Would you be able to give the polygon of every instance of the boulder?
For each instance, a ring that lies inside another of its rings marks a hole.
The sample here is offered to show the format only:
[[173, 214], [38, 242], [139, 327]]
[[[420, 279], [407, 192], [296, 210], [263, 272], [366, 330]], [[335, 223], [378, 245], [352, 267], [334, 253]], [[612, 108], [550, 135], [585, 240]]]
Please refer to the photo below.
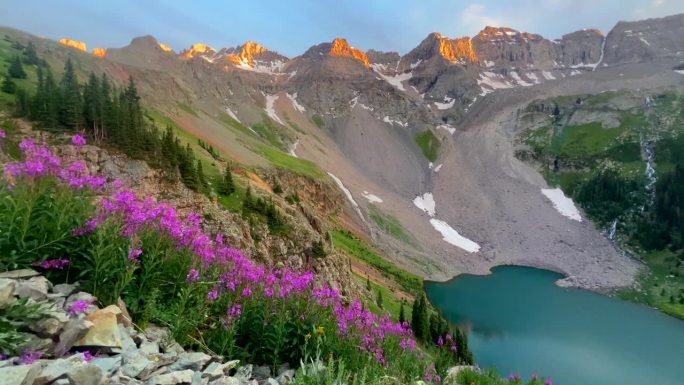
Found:
[[159, 343], [155, 341], [150, 341], [144, 340], [140, 345], [139, 349], [141, 353], [146, 354], [156, 354], [160, 353]]
[[122, 348], [116, 315], [120, 313], [120, 309], [114, 305], [103, 309], [97, 310], [85, 317], [85, 320], [90, 322], [94, 325], [88, 331], [85, 336], [76, 342], [73, 346], [91, 346], [113, 348]]
[[156, 376], [149, 379], [146, 384], [149, 385], [170, 385], [187, 383], [191, 383], [193, 377], [194, 371], [187, 369], [189, 370], [176, 371], [161, 375]]
[[42, 337], [52, 337], [56, 335], [60, 332], [62, 328], [67, 322], [58, 319], [53, 317], [48, 317], [37, 321], [28, 326], [31, 330]]
[[80, 300], [83, 300], [89, 303], [90, 305], [86, 310], [85, 314], [90, 314], [98, 309], [96, 305], [98, 299], [91, 294], [84, 292], [78, 292], [69, 296], [65, 302], [64, 307], [65, 312], [76, 302]]
[[132, 318], [127, 309], [125, 302], [119, 297], [117, 300], [117, 305], [121, 312], [121, 313], [117, 315], [117, 319], [119, 323], [128, 328], [132, 326]]
[[272, 378], [268, 378], [264, 383], [264, 384], [269, 385], [280, 385], [280, 384], [276, 379]]
[[235, 376], [241, 383], [247, 383], [252, 377], [252, 370], [253, 366], [250, 364], [246, 364], [248, 365], [240, 366], [237, 370]]
[[67, 376], [70, 385], [98, 385], [103, 381], [103, 376], [102, 369], [96, 365], [90, 364], [86, 364], [84, 365], [76, 366], [73, 370], [68, 373]]
[[57, 359], [49, 361], [46, 361], [47, 363], [38, 376], [34, 380], [34, 385], [46, 385], [63, 378], [67, 378], [68, 374], [79, 367], [85, 365], [82, 355], [75, 355], [65, 359]]
[[9, 366], [0, 368], [0, 385], [32, 385], [41, 368], [40, 363], [34, 363], [29, 365]]
[[150, 360], [138, 351], [131, 351], [123, 354], [123, 362], [122, 373], [127, 376], [132, 377], [138, 377], [148, 366], [152, 364]]
[[269, 367], [265, 366], [257, 366], [253, 368], [252, 373], [252, 377], [256, 379], [260, 382], [264, 381], [265, 380], [270, 377], [271, 377], [271, 371]]
[[34, 270], [30, 269], [21, 269], [19, 270], [10, 271], [4, 272], [0, 272], [0, 278], [19, 279], [25, 279], [41, 275]]
[[170, 366], [170, 370], [174, 371], [183, 370], [189, 369], [195, 371], [201, 371], [213, 357], [201, 352], [192, 352], [190, 353], [181, 353], [178, 357], [177, 361]]
[[72, 294], [78, 289], [78, 285], [77, 283], [73, 284], [69, 284], [63, 283], [65, 284], [61, 284], [55, 285], [52, 289], [52, 294], [56, 296], [63, 297], [67, 297]]
[[104, 376], [108, 378], [113, 376], [121, 367], [123, 363], [121, 355], [118, 355], [110, 357], [100, 357], [93, 359], [90, 363], [97, 366], [101, 369]]
[[208, 378], [211, 380], [217, 379], [219, 377], [223, 376], [228, 375], [231, 369], [235, 368], [239, 362], [239, 360], [234, 360], [223, 364], [217, 362], [213, 362], [209, 364], [203, 372], [202, 377], [204, 378]]
[[37, 276], [31, 278], [27, 280], [22, 280], [18, 282], [15, 294], [20, 298], [28, 298], [32, 299], [36, 301], [40, 301], [46, 299], [50, 285], [50, 283], [45, 277], [41, 276]]
[[89, 330], [93, 327], [93, 323], [84, 319], [73, 319], [64, 326], [59, 336], [59, 342], [56, 344], [48, 351], [55, 356], [60, 356], [67, 352], [75, 343], [88, 333]]
[[14, 295], [16, 287], [17, 286], [15, 281], [11, 279], [5, 278], [0, 278], [0, 309], [1, 309], [10, 304], [14, 299]]
[[209, 385], [241, 385], [241, 381], [234, 377], [224, 377], [219, 379], [209, 382]]

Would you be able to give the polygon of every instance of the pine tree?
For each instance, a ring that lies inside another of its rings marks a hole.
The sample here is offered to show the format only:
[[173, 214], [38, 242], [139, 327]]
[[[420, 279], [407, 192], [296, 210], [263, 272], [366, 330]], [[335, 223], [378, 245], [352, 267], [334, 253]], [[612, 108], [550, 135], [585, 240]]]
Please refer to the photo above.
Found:
[[377, 292], [376, 301], [377, 306], [382, 309], [384, 306], [382, 293], [379, 289]]
[[36, 65], [40, 64], [33, 41], [32, 43], [30, 40], [24, 51], [24, 55], [26, 56], [25, 63], [31, 65]]
[[234, 182], [230, 168], [230, 165], [228, 165], [223, 176], [222, 183], [219, 184], [218, 192], [223, 195], [227, 196], [231, 194], [235, 191], [235, 187]]
[[101, 122], [101, 92], [99, 80], [93, 72], [91, 72], [88, 81], [83, 90], [83, 112], [84, 122], [87, 129], [91, 130], [94, 135]]
[[204, 190], [207, 186], [206, 179], [203, 170], [202, 162], [198, 158], [197, 163], [196, 169], [197, 179], [198, 189], [200, 190]]
[[366, 290], [370, 292], [372, 291], [372, 287], [370, 281], [369, 276], [367, 276], [366, 285]]
[[418, 297], [414, 302], [412, 310], [412, 320], [411, 324], [414, 334], [418, 340], [425, 341], [429, 340], [429, 322], [427, 304], [427, 300], [424, 293], [421, 293]]
[[17, 55], [12, 59], [8, 68], [8, 75], [13, 78], [20, 79], [26, 79], [27, 75], [23, 68], [20, 57]]
[[405, 310], [404, 305], [404, 301], [402, 301], [400, 307], [399, 317], [399, 321], [402, 325], [405, 321], [406, 322]]
[[16, 90], [16, 85], [9, 75], [8, 75], [4, 77], [2, 84], [0, 88], [2, 91], [8, 94], [14, 94]]
[[60, 83], [60, 122], [70, 128], [77, 129], [82, 125], [83, 112], [80, 88], [71, 59], [67, 59], [65, 66], [65, 71]]

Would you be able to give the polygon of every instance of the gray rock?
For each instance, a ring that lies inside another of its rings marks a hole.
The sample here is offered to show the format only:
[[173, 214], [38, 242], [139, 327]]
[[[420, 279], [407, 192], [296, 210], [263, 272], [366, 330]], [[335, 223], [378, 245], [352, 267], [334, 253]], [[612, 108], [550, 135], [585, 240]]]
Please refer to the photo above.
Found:
[[28, 337], [28, 341], [24, 344], [23, 349], [29, 351], [45, 352], [51, 345], [52, 347], [53, 342], [51, 338], [42, 338], [34, 334], [26, 333], [25, 332], [25, 336]]
[[0, 278], [0, 310], [6, 306], [14, 300], [14, 295], [16, 287], [17, 286], [15, 281], [7, 278]]
[[77, 363], [73, 356], [66, 359], [59, 359], [48, 361], [47, 365], [43, 368], [38, 376], [34, 380], [35, 385], [45, 385], [62, 378], [66, 378], [68, 373], [72, 371], [77, 364], [82, 364], [82, 359], [80, 359], [81, 363]]
[[194, 371], [201, 371], [212, 358], [212, 357], [204, 353], [198, 352], [194, 352], [190, 353], [182, 353], [178, 356], [178, 360], [170, 366], [170, 370], [183, 370], [190, 369]]
[[160, 353], [159, 343], [155, 341], [143, 341], [140, 346], [139, 349], [141, 353], [146, 354], [156, 354]]
[[[152, 377], [161, 373], [162, 374], [169, 370], [165, 367], [176, 361], [176, 355], [167, 353], [165, 354], [158, 354], [148, 355], [148, 359], [152, 362], [138, 377], [140, 379], [144, 381]], [[162, 371], [159, 373], [160, 367]]]
[[202, 373], [200, 372], [194, 372], [192, 376], [192, 380], [191, 385], [201, 385], [208, 384], [208, 379], [203, 379], [202, 377]]
[[165, 353], [172, 353], [177, 355], [181, 354], [185, 352], [185, 349], [176, 342], [177, 341], [171, 340], [162, 344], [162, 348]]
[[28, 365], [10, 366], [0, 368], [0, 385], [30, 385], [34, 383], [34, 379], [40, 371], [41, 367], [39, 363], [36, 363]]
[[71, 385], [98, 385], [102, 382], [103, 376], [102, 369], [96, 365], [90, 364], [83, 365], [77, 366], [66, 375], [69, 380]]
[[123, 325], [119, 324], [118, 327], [119, 336], [121, 343], [121, 348], [123, 352], [138, 350], [138, 348], [131, 335], [134, 331], [124, 327]]
[[19, 270], [10, 271], [4, 272], [0, 272], [0, 278], [21, 279], [25, 279], [41, 275], [34, 270], [30, 269], [21, 269]]
[[146, 357], [138, 351], [131, 351], [123, 354], [123, 365], [121, 369], [123, 374], [130, 377], [138, 377], [152, 362]]
[[245, 383], [249, 381], [252, 377], [252, 370], [253, 366], [250, 364], [249, 364], [242, 366], [238, 367], [235, 376], [241, 383]]
[[40, 336], [43, 337], [51, 337], [57, 335], [60, 331], [66, 322], [62, 322], [55, 318], [50, 317], [48, 318], [44, 318], [29, 325], [29, 328]]
[[163, 327], [156, 326], [156, 325], [151, 324], [145, 329], [144, 333], [147, 339], [151, 341], [161, 342], [170, 338], [170, 334], [168, 329]]
[[90, 363], [99, 367], [102, 371], [105, 377], [110, 377], [114, 375], [121, 367], [123, 363], [121, 354], [116, 356], [108, 357], [100, 357], [93, 359]]
[[64, 306], [64, 310], [67, 311], [76, 301], [80, 300], [84, 300], [91, 304], [87, 309], [85, 313], [88, 314], [98, 309], [96, 305], [98, 299], [91, 294], [84, 292], [78, 292], [69, 296], [66, 300]]
[[187, 369], [189, 370], [176, 371], [161, 375], [159, 375], [149, 379], [146, 383], [148, 385], [170, 385], [187, 383], [191, 383], [193, 377], [194, 371]]
[[265, 380], [271, 376], [271, 371], [269, 367], [265, 366], [257, 366], [253, 368], [252, 373], [252, 377], [256, 379], [261, 382], [261, 381]]
[[69, 379], [67, 378], [62, 378], [53, 382], [52, 385], [71, 385], [71, 383]]
[[242, 383], [237, 378], [233, 377], [224, 377], [219, 379], [209, 382], [209, 385], [239, 385]]
[[203, 377], [208, 378], [212, 380], [216, 379], [219, 377], [228, 375], [230, 370], [236, 367], [240, 360], [234, 360], [223, 364], [216, 362], [211, 362], [203, 372]]
[[265, 382], [266, 385], [280, 385], [279, 381], [276, 381], [278, 380], [271, 378], [267, 378]]
[[291, 369], [287, 369], [289, 370], [282, 371], [277, 378], [277, 381], [282, 385], [288, 384], [294, 381], [295, 371], [296, 370]]
[[52, 347], [49, 351], [53, 356], [60, 356], [67, 352], [75, 343], [88, 333], [88, 332], [93, 326], [92, 322], [82, 319], [73, 319], [63, 327], [62, 331], [59, 336], [59, 342]]
[[39, 301], [46, 299], [50, 285], [50, 283], [45, 277], [41, 276], [37, 276], [26, 280], [19, 281], [16, 289], [15, 294], [20, 298], [30, 298], [34, 300]]
[[61, 284], [55, 285], [52, 289], [52, 293], [57, 296], [63, 297], [67, 297], [72, 294], [77, 290], [79, 285], [77, 283], [73, 284], [69, 284], [63, 283], [65, 284]]
[[144, 383], [143, 382], [137, 379], [133, 378], [123, 375], [118, 375], [111, 377], [111, 384], [133, 385], [141, 385]]

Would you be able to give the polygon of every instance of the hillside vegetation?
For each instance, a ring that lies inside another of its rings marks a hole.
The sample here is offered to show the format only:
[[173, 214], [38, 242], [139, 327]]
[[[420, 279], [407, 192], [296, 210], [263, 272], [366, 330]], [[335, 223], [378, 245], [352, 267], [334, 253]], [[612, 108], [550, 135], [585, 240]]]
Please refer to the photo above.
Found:
[[670, 314], [684, 319], [684, 220], [682, 216], [684, 199], [684, 95], [679, 91], [669, 91], [654, 95], [639, 95], [615, 91], [592, 96], [581, 95], [534, 102], [521, 112], [522, 125], [532, 125], [520, 133], [519, 140], [521, 146], [517, 154], [520, 158], [537, 163], [550, 185], [558, 185], [581, 206], [586, 214], [610, 236], [614, 236], [623, 248], [646, 262], [650, 270], [641, 277], [643, 291], [622, 291], [621, 296], [656, 306]]

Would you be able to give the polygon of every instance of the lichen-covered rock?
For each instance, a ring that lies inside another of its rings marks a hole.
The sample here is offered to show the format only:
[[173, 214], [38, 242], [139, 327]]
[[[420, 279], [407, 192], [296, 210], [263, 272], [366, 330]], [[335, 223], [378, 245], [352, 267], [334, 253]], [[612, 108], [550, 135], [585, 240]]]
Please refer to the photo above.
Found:
[[36, 301], [39, 301], [47, 298], [48, 291], [51, 285], [49, 281], [45, 277], [41, 276], [36, 276], [26, 280], [22, 280], [18, 281], [17, 287], [15, 293], [19, 298], [29, 298]]
[[14, 301], [14, 295], [16, 287], [16, 281], [6, 278], [0, 278], [0, 310]]

